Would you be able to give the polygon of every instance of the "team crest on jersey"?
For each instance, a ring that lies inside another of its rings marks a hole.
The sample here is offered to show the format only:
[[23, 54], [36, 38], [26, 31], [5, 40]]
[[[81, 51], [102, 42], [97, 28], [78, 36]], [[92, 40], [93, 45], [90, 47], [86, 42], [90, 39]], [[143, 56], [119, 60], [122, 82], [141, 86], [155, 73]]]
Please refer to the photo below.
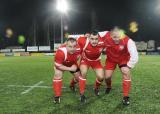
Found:
[[119, 47], [120, 50], [123, 50], [124, 48], [123, 44], [122, 46], [121, 44]]

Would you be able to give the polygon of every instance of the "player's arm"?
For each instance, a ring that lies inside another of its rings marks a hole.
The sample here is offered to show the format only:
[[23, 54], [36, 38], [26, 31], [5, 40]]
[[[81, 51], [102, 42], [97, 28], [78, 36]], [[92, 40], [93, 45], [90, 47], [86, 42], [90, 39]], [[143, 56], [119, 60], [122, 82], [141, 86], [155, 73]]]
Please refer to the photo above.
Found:
[[127, 65], [129, 68], [133, 68], [138, 61], [138, 54], [136, 46], [134, 41], [130, 39], [129, 40], [127, 46], [129, 54], [130, 54], [130, 58], [127, 64]]
[[76, 71], [77, 67], [76, 65], [72, 65], [71, 67], [64, 66], [63, 64], [65, 57], [64, 53], [62, 51], [58, 50], [56, 53], [55, 58], [55, 67], [60, 70], [65, 71]]
[[[71, 67], [64, 66], [63, 64], [59, 64], [55, 66], [57, 67], [55, 68], [57, 68], [63, 71], [76, 71], [77, 70], [77, 66], [76, 65], [72, 65]], [[56, 63], [55, 62], [55, 64], [56, 64]]]

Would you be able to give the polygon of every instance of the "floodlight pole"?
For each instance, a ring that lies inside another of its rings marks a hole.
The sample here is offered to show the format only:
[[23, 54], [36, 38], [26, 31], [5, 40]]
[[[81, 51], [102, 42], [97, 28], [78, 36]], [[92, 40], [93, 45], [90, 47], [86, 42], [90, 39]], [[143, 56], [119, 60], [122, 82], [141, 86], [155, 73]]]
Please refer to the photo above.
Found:
[[61, 44], [63, 44], [63, 13], [61, 13], [61, 18], [60, 16], [61, 20]]
[[66, 13], [67, 9], [67, 1], [65, 0], [57, 0], [57, 9], [58, 9], [60, 13], [60, 16], [61, 20], [60, 18], [61, 22], [61, 45], [63, 42], [63, 36], [64, 38], [63, 31], [64, 33], [63, 28], [64, 30], [63, 23], [63, 15]]

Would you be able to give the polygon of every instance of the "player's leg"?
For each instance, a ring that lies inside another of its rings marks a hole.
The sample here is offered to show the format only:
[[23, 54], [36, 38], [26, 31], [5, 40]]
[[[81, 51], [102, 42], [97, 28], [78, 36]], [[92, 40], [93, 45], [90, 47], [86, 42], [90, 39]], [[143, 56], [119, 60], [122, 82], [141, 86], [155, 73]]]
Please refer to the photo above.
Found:
[[73, 76], [73, 77], [70, 82], [70, 88], [73, 92], [77, 91], [75, 89], [75, 85], [79, 82], [79, 78], [81, 74], [80, 71], [79, 67], [75, 72], [71, 72]]
[[106, 60], [105, 73], [105, 78], [106, 88], [105, 93], [108, 94], [109, 94], [110, 91], [112, 87], [112, 76], [116, 67], [116, 63], [111, 62], [108, 60]]
[[86, 61], [82, 60], [80, 66], [81, 76], [79, 76], [79, 84], [80, 94], [80, 98], [81, 102], [86, 102], [86, 99], [84, 95], [85, 91], [86, 82], [86, 78], [88, 69], [88, 66]]
[[104, 77], [104, 70], [101, 68], [97, 69], [94, 69], [94, 70], [96, 74], [96, 80], [94, 85], [95, 95], [99, 96], [99, 90], [100, 86], [103, 81]]
[[131, 86], [131, 78], [130, 69], [126, 66], [128, 65], [122, 66], [121, 64], [120, 68], [122, 73], [123, 79], [123, 104], [125, 105], [129, 105], [130, 101], [129, 103], [129, 94]]
[[95, 61], [91, 63], [91, 67], [92, 67], [96, 74], [96, 78], [94, 86], [95, 95], [99, 96], [99, 89], [101, 84], [104, 79], [104, 73], [103, 66], [102, 66], [100, 61]]
[[54, 102], [56, 103], [60, 103], [61, 92], [62, 88], [62, 79], [63, 71], [60, 70], [54, 67], [54, 71], [55, 73], [53, 79], [53, 84], [54, 98]]
[[105, 93], [108, 94], [109, 94], [110, 91], [112, 87], [112, 76], [114, 72], [114, 70], [105, 70], [105, 78], [106, 88]]

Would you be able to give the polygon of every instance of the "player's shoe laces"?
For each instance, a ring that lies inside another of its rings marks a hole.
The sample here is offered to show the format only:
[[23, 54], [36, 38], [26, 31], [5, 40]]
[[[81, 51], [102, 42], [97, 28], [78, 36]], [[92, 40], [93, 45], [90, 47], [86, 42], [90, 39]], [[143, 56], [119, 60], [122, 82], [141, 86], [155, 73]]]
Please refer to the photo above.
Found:
[[98, 96], [99, 96], [99, 89], [98, 88], [94, 88], [95, 95]]
[[60, 97], [54, 97], [54, 103], [60, 103]]
[[106, 88], [105, 93], [105, 94], [109, 94], [111, 90], [111, 88]]
[[71, 91], [75, 92], [76, 90], [75, 86], [71, 86], [70, 84], [70, 87]]
[[80, 95], [80, 101], [83, 103], [87, 102], [86, 101], [86, 97], [84, 95]]
[[124, 105], [129, 105], [130, 104], [129, 99], [129, 97], [127, 96], [125, 97], [123, 97], [123, 102], [122, 100], [123, 104]]

